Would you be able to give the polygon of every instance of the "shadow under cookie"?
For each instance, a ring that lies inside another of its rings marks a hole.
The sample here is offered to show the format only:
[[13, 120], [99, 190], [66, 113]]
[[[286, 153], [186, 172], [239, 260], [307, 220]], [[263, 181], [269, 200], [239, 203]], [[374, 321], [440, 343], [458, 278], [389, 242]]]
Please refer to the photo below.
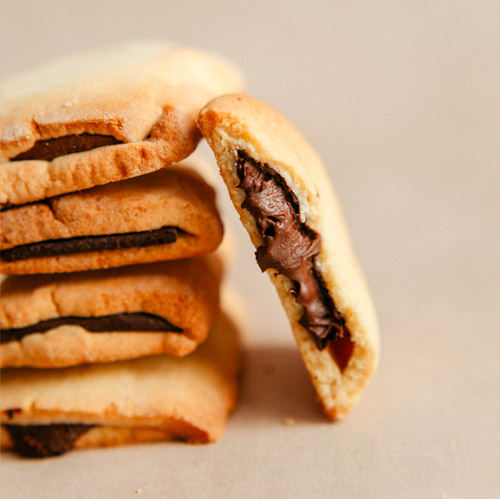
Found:
[[308, 379], [306, 370], [296, 349], [293, 345], [264, 345], [251, 346], [246, 349], [244, 356], [245, 370], [242, 380], [241, 403], [242, 411], [238, 415], [240, 424], [248, 418], [253, 426], [257, 420], [273, 421], [285, 424], [289, 420], [299, 423], [310, 422], [324, 422], [324, 418], [315, 400], [314, 391]]

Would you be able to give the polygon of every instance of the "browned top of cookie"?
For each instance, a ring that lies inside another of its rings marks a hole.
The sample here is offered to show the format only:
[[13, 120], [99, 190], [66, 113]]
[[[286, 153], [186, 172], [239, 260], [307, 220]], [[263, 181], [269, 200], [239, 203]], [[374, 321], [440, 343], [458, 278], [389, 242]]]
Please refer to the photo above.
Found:
[[103, 48], [92, 52], [71, 56], [0, 83], [0, 130], [1, 160], [5, 160], [31, 148], [36, 140], [53, 138], [67, 135], [87, 133], [109, 135], [122, 142], [133, 142], [145, 139], [165, 106], [188, 105], [192, 98], [197, 106], [209, 97], [240, 85], [239, 74], [230, 64], [207, 53], [162, 42], [143, 42]]
[[[216, 95], [238, 89], [240, 85], [240, 76], [232, 66], [218, 58], [202, 52], [162, 43], [137, 43], [70, 57], [4, 82], [0, 86], [0, 204], [20, 204], [135, 176], [159, 169], [166, 164], [182, 160], [193, 151], [200, 137], [196, 127], [196, 114], [205, 102]], [[63, 138], [77, 141], [70, 144], [53, 143]]]

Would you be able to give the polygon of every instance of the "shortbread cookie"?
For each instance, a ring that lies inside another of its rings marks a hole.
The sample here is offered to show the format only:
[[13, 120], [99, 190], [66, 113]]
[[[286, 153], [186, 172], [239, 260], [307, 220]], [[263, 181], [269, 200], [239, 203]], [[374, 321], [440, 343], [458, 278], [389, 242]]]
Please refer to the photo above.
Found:
[[63, 59], [0, 84], [0, 205], [18, 205], [133, 177], [154, 171], [187, 157], [195, 148], [200, 138], [196, 125], [196, 117], [199, 110], [209, 99], [219, 94], [240, 89], [241, 81], [238, 72], [227, 62], [205, 53], [164, 43], [143, 42], [108, 48]]
[[0, 367], [20, 366], [49, 367], [69, 366], [84, 363], [106, 362], [154, 354], [166, 353], [185, 356], [205, 340], [210, 326], [218, 312], [219, 288], [222, 271], [221, 260], [215, 255], [192, 259], [124, 267], [124, 268], [54, 275], [22, 276], [10, 276], [1, 284], [0, 323]]
[[74, 447], [78, 448], [164, 440], [176, 438], [195, 443], [215, 442], [222, 433], [228, 414], [235, 406], [237, 394], [237, 376], [239, 361], [239, 348], [237, 330], [234, 322], [222, 313], [212, 327], [207, 341], [192, 354], [182, 358], [163, 355], [105, 364], [58, 369], [38, 369], [24, 368], [3, 370], [1, 380], [1, 448], [14, 447], [17, 452], [25, 456], [40, 457], [60, 454]]
[[351, 247], [339, 206], [322, 162], [302, 136], [283, 116], [266, 104], [243, 94], [219, 97], [207, 104], [199, 114], [199, 127], [213, 150], [235, 206], [257, 250], [256, 257], [262, 271], [267, 271], [276, 287], [289, 318], [294, 335], [324, 410], [332, 418], [341, 418], [351, 410], [376, 367], [379, 347], [376, 317], [368, 289]]
[[6, 274], [24, 274], [66, 272], [113, 267], [125, 265], [183, 258], [206, 254], [215, 250], [221, 241], [223, 234], [222, 224], [215, 203], [214, 191], [189, 165], [194, 162], [191, 158], [178, 166], [174, 166], [143, 176], [4, 210], [0, 211], [0, 271]]

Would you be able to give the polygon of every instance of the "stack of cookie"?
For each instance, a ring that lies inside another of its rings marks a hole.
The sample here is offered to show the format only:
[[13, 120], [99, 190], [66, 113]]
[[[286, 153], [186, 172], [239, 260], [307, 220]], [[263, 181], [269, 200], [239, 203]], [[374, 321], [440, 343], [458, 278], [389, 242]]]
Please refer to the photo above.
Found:
[[0, 144], [1, 272], [9, 275], [3, 283], [0, 313], [2, 385], [1, 444], [25, 455], [41, 456], [59, 454], [71, 448], [181, 438], [195, 443], [217, 440], [236, 398], [237, 337], [234, 323], [219, 308], [219, 290], [224, 263], [214, 252], [222, 241], [223, 232], [212, 189], [199, 174], [200, 166], [191, 155], [201, 136], [195, 123], [199, 109], [214, 96], [239, 89], [238, 73], [223, 61], [199, 52], [161, 44], [137, 44], [127, 47], [69, 59], [7, 82], [1, 88]]

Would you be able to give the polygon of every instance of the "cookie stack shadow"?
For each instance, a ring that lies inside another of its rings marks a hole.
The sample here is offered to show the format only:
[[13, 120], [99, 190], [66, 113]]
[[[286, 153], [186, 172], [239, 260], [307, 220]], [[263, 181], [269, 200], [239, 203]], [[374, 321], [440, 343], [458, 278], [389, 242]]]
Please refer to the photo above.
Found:
[[237, 397], [238, 343], [236, 322], [220, 307], [220, 293], [226, 259], [218, 248], [224, 236], [213, 189], [203, 177], [204, 166], [192, 154], [201, 136], [195, 124], [198, 111], [211, 97], [239, 89], [239, 75], [228, 63], [202, 53], [161, 44], [141, 44], [60, 61], [34, 75], [25, 75], [3, 84], [0, 140], [1, 272], [8, 275], [2, 283], [0, 312], [1, 338], [1, 445], [26, 456], [41, 457], [60, 454], [73, 448], [180, 439], [190, 442], [212, 442], [219, 438]]

